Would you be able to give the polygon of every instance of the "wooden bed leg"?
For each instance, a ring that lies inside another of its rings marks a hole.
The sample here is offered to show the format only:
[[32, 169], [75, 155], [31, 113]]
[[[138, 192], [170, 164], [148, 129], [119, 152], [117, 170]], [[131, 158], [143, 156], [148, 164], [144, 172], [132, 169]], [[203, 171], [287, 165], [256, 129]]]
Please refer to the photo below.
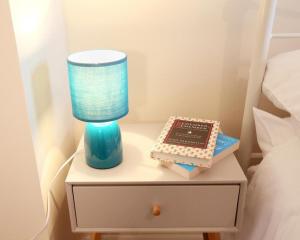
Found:
[[92, 233], [91, 236], [91, 240], [101, 240], [101, 233]]
[[221, 240], [220, 235], [220, 233], [203, 233], [203, 236], [204, 240]]

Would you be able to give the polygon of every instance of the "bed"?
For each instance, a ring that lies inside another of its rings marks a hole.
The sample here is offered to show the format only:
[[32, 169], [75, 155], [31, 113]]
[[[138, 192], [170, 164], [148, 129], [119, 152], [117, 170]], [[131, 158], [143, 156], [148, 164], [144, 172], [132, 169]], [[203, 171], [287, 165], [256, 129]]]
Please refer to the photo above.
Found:
[[[243, 227], [236, 237], [240, 240], [274, 240], [285, 239], [292, 240], [300, 239], [300, 50], [285, 52], [268, 60], [268, 55], [270, 44], [272, 38], [300, 38], [300, 33], [273, 34], [272, 30], [276, 8], [277, 0], [265, 0], [261, 2], [257, 31], [256, 44], [254, 49], [246, 97], [239, 155], [240, 163], [249, 177], [249, 182]], [[289, 117], [281, 118], [257, 108], [262, 90], [268, 99], [277, 107], [289, 113]], [[249, 168], [250, 158], [251, 160], [255, 131], [257, 136], [257, 141], [262, 151], [263, 159], [260, 164]]]
[[[253, 239], [258, 240], [266, 239], [275, 240], [280, 239], [297, 240], [300, 236], [300, 181], [294, 181], [299, 178], [300, 166], [300, 161], [295, 161], [294, 156], [300, 156], [300, 143], [299, 139], [293, 139], [286, 143], [275, 148], [271, 153], [267, 155], [259, 166], [255, 169], [249, 169], [255, 172], [248, 189], [248, 193], [247, 206], [245, 210], [245, 216], [244, 225], [238, 239], [245, 240]], [[293, 164], [283, 164], [282, 159], [287, 160]]]

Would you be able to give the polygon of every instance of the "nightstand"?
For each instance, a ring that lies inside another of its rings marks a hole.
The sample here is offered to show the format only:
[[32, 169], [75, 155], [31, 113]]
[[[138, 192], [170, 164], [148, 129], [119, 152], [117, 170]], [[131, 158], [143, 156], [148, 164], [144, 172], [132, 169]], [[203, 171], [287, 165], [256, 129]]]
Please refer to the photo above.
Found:
[[[204, 172], [192, 180], [188, 180], [161, 166], [157, 161], [150, 159], [149, 153], [164, 124], [127, 124], [121, 126], [124, 158], [122, 163], [115, 168], [104, 170], [93, 169], [85, 163], [83, 150], [77, 154], [70, 168], [66, 181], [66, 189], [72, 228], [73, 232], [98, 232], [102, 233], [147, 232], [205, 232], [204, 237], [208, 239], [217, 239], [218, 235], [213, 233], [227, 231], [233, 232], [237, 231], [241, 225], [247, 184], [246, 178], [236, 159], [233, 154], [217, 163], [210, 169]], [[83, 149], [83, 141], [80, 142], [79, 149]]]

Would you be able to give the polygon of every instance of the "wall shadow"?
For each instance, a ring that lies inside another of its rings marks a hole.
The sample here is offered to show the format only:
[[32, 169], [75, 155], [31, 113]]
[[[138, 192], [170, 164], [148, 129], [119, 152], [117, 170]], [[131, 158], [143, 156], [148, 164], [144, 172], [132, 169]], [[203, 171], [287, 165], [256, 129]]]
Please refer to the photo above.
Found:
[[32, 99], [35, 118], [35, 122], [39, 122], [44, 114], [50, 109], [52, 108], [52, 98], [50, 90], [51, 90], [50, 82], [49, 73], [48, 67], [46, 63], [40, 63], [34, 70], [32, 74], [31, 83], [31, 85]]
[[141, 118], [138, 112], [147, 106], [147, 80], [148, 82], [147, 75], [147, 60], [146, 56], [139, 52], [132, 50], [127, 50], [128, 58], [128, 85], [129, 107], [129, 112], [127, 116], [121, 122], [134, 122], [141, 121]]
[[60, 210], [58, 212], [55, 223], [53, 229], [50, 234], [50, 238], [48, 239], [52, 240], [67, 239], [65, 240], [79, 239], [80, 234], [72, 233], [71, 228], [70, 219], [68, 209], [67, 199], [68, 198], [64, 197]]
[[249, 1], [228, 0], [224, 8], [223, 15], [224, 22], [226, 23], [226, 31], [227, 37], [224, 46], [224, 53], [222, 77], [223, 77], [221, 89], [220, 108], [219, 110], [222, 130], [226, 133], [233, 136], [239, 137], [242, 121], [246, 90], [251, 56], [247, 56], [244, 60], [242, 56], [242, 51], [245, 47], [243, 44], [243, 36], [247, 14], [252, 10], [256, 11], [257, 6], [253, 3]]

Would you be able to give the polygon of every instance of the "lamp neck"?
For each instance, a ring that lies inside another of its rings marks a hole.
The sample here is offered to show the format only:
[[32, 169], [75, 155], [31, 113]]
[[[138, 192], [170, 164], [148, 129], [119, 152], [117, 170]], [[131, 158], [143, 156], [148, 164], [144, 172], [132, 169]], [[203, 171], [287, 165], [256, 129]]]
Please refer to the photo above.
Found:
[[117, 124], [117, 121], [110, 121], [108, 122], [91, 122], [87, 123], [87, 125], [91, 125], [95, 127], [104, 127], [109, 126], [115, 124]]

